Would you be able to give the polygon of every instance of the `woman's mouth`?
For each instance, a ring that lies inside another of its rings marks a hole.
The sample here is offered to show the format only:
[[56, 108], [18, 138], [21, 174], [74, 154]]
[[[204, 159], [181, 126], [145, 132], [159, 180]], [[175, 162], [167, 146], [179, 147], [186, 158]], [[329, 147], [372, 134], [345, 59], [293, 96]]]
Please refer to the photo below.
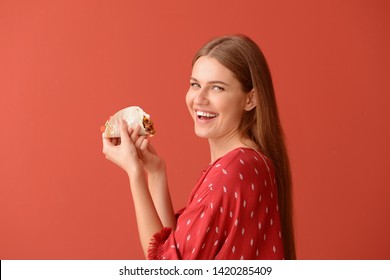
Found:
[[199, 120], [209, 120], [214, 118], [218, 116], [218, 114], [214, 113], [199, 111], [197, 111], [195, 112]]

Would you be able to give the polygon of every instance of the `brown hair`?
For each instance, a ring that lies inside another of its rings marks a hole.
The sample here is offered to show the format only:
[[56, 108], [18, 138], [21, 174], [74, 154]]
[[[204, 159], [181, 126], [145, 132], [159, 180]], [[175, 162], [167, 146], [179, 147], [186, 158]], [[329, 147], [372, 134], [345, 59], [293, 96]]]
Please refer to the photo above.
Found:
[[275, 167], [280, 212], [282, 229], [282, 234], [284, 245], [285, 259], [296, 259], [292, 213], [292, 179], [290, 165], [278, 112], [271, 75], [265, 58], [262, 52], [256, 43], [245, 35], [235, 35], [216, 38], [205, 45], [197, 52], [193, 60], [193, 65], [200, 56], [208, 56], [213, 57], [235, 74], [237, 78], [240, 82], [244, 91], [248, 93], [253, 89], [255, 90], [257, 106], [249, 112], [244, 111], [240, 126], [242, 134], [254, 141], [267, 157], [271, 159]]

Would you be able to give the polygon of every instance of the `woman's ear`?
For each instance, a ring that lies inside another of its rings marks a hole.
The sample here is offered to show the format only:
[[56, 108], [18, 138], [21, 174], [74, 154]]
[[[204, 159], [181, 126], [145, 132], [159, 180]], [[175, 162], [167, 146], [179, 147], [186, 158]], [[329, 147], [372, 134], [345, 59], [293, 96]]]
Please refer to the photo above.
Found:
[[254, 108], [256, 107], [257, 103], [256, 98], [256, 94], [253, 88], [247, 95], [247, 98], [246, 103], [244, 109], [246, 111], [250, 111]]

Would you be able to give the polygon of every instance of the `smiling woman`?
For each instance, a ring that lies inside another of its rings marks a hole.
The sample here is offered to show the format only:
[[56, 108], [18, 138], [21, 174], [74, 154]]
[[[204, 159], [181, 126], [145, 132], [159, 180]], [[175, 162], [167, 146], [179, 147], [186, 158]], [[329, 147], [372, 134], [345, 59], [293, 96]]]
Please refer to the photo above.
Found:
[[208, 138], [211, 150], [211, 161], [214, 161], [235, 147], [246, 146], [256, 148], [255, 144], [251, 142], [240, 134], [239, 126], [244, 111], [251, 111], [256, 105], [256, 100], [254, 97], [254, 91], [248, 94], [244, 92], [240, 83], [236, 78], [234, 73], [224, 66], [216, 59], [210, 56], [202, 56], [193, 64], [192, 76], [189, 90], [186, 97], [186, 101], [190, 112], [194, 119], [195, 127], [195, 133], [200, 137]]
[[140, 127], [132, 128], [122, 121], [120, 132], [121, 140], [119, 145], [103, 137], [103, 151], [108, 158], [126, 171], [129, 177], [141, 242], [146, 256], [150, 259], [295, 259], [295, 249], [293, 233], [291, 209], [291, 178], [288, 158], [285, 147], [271, 78], [265, 58], [258, 47], [250, 38], [241, 35], [221, 37], [211, 41], [199, 50], [194, 59], [189, 89], [185, 99], [194, 123], [195, 135], [209, 140], [211, 162], [203, 172], [192, 192], [186, 206], [178, 212], [174, 213], [168, 188], [164, 161], [159, 158], [146, 136], [139, 136]]

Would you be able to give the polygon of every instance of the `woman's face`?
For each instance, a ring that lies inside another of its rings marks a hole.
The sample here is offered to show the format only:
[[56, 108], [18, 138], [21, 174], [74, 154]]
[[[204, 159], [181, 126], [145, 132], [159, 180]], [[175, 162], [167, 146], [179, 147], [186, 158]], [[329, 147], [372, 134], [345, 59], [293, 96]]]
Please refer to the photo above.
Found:
[[194, 121], [195, 131], [197, 136], [210, 139], [228, 139], [239, 135], [238, 130], [243, 112], [247, 105], [248, 95], [243, 92], [241, 85], [233, 73], [214, 58], [207, 56], [202, 56], [194, 64], [190, 81], [190, 87], [186, 96], [186, 102], [190, 113]]

